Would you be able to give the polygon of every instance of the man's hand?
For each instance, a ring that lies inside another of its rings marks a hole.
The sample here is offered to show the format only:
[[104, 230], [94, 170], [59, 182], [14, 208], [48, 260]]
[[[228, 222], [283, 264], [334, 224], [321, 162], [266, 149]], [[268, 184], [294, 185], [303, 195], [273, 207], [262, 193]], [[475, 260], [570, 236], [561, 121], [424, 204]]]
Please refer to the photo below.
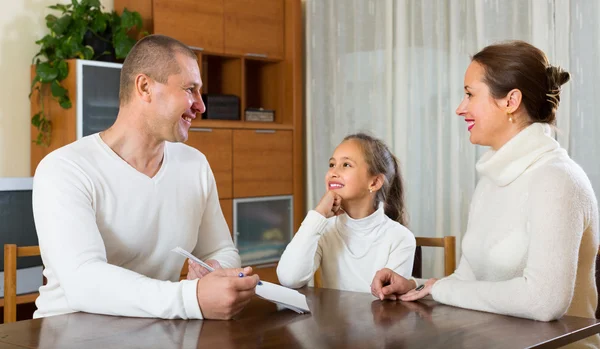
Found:
[[[188, 259], [188, 270], [187, 279], [192, 280], [199, 279], [210, 273], [207, 269], [200, 265], [194, 262], [190, 259]], [[216, 260], [210, 259], [205, 262], [215, 269], [222, 269], [220, 263]]]
[[371, 293], [377, 298], [381, 300], [387, 299], [396, 300], [400, 298], [400, 295], [404, 294], [416, 287], [416, 283], [412, 280], [408, 280], [388, 268], [384, 268], [377, 272], [371, 284]]
[[[252, 275], [252, 267], [245, 268], [225, 269], [218, 269], [210, 273], [198, 280], [197, 289], [197, 300], [204, 318], [207, 319], [217, 319], [226, 320], [230, 319], [242, 310], [247, 304], [255, 293], [255, 288], [260, 278], [256, 275]], [[240, 273], [243, 273], [244, 277], [239, 277]]]
[[337, 216], [344, 213], [343, 209], [341, 208], [342, 198], [340, 195], [331, 190], [327, 191], [315, 209], [315, 211], [322, 215], [326, 218], [331, 218], [329, 217]]

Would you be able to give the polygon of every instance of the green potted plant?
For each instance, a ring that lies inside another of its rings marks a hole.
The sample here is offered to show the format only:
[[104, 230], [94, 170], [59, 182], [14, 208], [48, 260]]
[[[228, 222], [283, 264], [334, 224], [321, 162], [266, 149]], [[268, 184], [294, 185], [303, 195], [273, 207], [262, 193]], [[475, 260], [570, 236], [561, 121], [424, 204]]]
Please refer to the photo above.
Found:
[[124, 59], [136, 41], [127, 34], [135, 27], [140, 33], [142, 28], [142, 20], [139, 13], [126, 10], [119, 16], [116, 12], [103, 12], [100, 0], [72, 0], [72, 4], [57, 4], [48, 7], [61, 12], [59, 16], [50, 14], [45, 17], [46, 25], [51, 32], [35, 43], [40, 45], [40, 51], [32, 58], [35, 66], [35, 76], [32, 81], [30, 99], [34, 90], [40, 92], [35, 95], [39, 98], [40, 111], [32, 117], [31, 122], [38, 130], [38, 135], [35, 143], [39, 145], [49, 145], [52, 125], [44, 110], [42, 88], [47, 87], [53, 98], [57, 100], [61, 107], [66, 109], [71, 108], [72, 104], [68, 96], [68, 92], [60, 82], [68, 76], [68, 66], [66, 60], [74, 58], [93, 60], [115, 61]]

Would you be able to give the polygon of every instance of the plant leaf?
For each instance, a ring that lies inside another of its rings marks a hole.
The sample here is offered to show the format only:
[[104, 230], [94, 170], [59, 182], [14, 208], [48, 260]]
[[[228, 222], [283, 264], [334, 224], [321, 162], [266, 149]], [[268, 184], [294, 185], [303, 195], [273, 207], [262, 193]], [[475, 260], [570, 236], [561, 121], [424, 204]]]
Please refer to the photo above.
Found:
[[67, 96], [62, 96], [64, 97], [59, 98], [59, 103], [62, 108], [67, 109], [71, 108], [72, 104], [70, 100]]
[[91, 46], [87, 45], [83, 48], [83, 53], [84, 59], [90, 60], [91, 59], [94, 57], [94, 50]]
[[47, 8], [49, 8], [55, 10], [63, 11], [61, 12], [64, 13], [70, 8], [70, 5], [58, 4], [54, 5], [52, 5]]
[[42, 83], [46, 83], [50, 82], [55, 79], [58, 75], [58, 69], [57, 69], [53, 67], [48, 62], [44, 62], [36, 66], [36, 73]]
[[53, 80], [51, 84], [51, 92], [53, 96], [58, 98], [63, 97], [66, 95], [67, 91], [64, 87], [63, 88], [57, 80]]
[[82, 2], [91, 7], [95, 7], [100, 8], [101, 6], [100, 0], [82, 0]]
[[66, 61], [64, 60], [56, 60], [55, 62], [58, 73], [57, 80], [60, 81], [64, 80], [68, 75], [68, 65]]
[[115, 41], [114, 45], [115, 47], [115, 57], [121, 59], [126, 58], [132, 47], [135, 45], [136, 41], [133, 39], [128, 37], [127, 35], [123, 34], [123, 37]]
[[41, 120], [41, 115], [42, 117], [43, 112], [39, 112], [33, 116], [31, 120], [31, 124], [37, 128], [39, 129]]
[[72, 17], [69, 15], [63, 15], [62, 17], [55, 21], [50, 29], [54, 32], [59, 35], [61, 35], [65, 32], [72, 21]]
[[46, 23], [47, 28], [51, 29], [56, 21], [57, 19], [57, 17], [55, 15], [49, 14], [45, 17]]

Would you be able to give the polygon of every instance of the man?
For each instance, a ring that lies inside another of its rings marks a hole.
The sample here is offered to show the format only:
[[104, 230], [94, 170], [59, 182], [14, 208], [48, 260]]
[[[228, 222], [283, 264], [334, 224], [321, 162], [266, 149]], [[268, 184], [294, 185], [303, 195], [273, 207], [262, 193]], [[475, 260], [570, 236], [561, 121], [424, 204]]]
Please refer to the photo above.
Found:
[[[44, 158], [37, 168], [34, 179], [33, 208], [47, 284], [40, 289], [35, 318], [78, 311], [122, 316], [197, 319], [202, 318], [229, 319], [244, 308], [254, 294], [258, 278], [250, 269], [220, 269], [240, 267], [240, 258], [233, 244], [219, 204], [214, 177], [204, 155], [195, 149], [180, 143], [187, 139], [191, 120], [206, 109], [199, 94], [202, 83], [195, 54], [184, 44], [166, 36], [152, 35], [141, 39], [132, 49], [122, 67], [120, 86], [120, 109], [115, 123], [106, 131], [86, 137], [53, 152]], [[184, 258], [169, 251], [178, 245], [218, 268], [209, 274], [197, 265], [191, 265], [188, 280], [178, 281]], [[249, 277], [239, 277], [240, 272]]]

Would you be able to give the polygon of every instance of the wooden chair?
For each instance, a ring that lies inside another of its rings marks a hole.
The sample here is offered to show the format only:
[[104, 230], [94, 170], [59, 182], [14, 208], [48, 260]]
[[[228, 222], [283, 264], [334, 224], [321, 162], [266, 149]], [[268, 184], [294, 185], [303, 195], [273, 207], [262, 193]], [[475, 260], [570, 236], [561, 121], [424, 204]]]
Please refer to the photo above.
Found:
[[4, 307], [4, 323], [15, 322], [17, 313], [16, 309], [18, 304], [31, 303], [35, 301], [40, 294], [37, 292], [21, 295], [16, 295], [16, 284], [17, 262], [17, 258], [23, 257], [38, 256], [40, 255], [40, 251], [39, 246], [34, 246], [18, 247], [14, 244], [4, 244], [4, 299], [0, 301], [0, 305]]
[[413, 277], [422, 278], [422, 256], [421, 247], [444, 247], [444, 275], [448, 276], [452, 274], [456, 268], [456, 238], [453, 236], [446, 236], [441, 238], [416, 237], [416, 242], [417, 248], [415, 254], [415, 259], [413, 267]]
[[595, 275], [596, 287], [597, 285], [598, 299], [597, 308], [595, 314], [596, 319], [600, 319], [600, 246], [599, 248], [596, 257]]

